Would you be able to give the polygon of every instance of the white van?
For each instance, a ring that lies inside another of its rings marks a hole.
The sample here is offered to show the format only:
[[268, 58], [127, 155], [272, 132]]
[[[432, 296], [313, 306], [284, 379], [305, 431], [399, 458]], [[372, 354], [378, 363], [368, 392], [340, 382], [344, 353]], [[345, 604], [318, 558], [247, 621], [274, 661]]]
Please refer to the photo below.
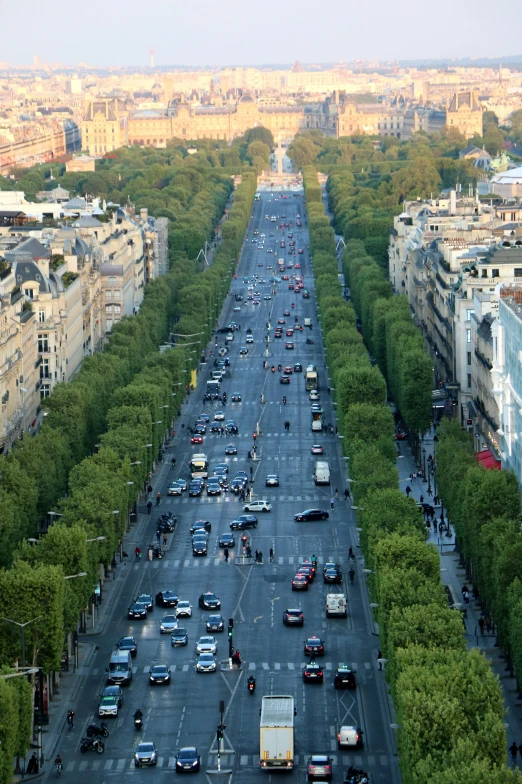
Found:
[[334, 594], [327, 594], [326, 599], [326, 616], [327, 618], [335, 616], [342, 617], [347, 617], [347, 608], [346, 597], [342, 593]]
[[129, 684], [132, 680], [132, 664], [130, 651], [115, 650], [112, 654], [110, 659], [109, 666], [107, 670], [107, 682], [111, 684], [116, 684], [120, 685]]
[[329, 465], [327, 461], [316, 461], [314, 476], [315, 484], [317, 485], [321, 484], [330, 485], [330, 472]]

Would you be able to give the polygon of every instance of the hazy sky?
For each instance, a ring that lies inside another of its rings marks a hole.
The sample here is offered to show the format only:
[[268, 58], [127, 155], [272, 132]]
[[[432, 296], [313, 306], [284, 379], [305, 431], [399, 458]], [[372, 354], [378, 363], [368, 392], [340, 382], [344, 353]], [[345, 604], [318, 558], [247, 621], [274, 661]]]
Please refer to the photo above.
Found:
[[36, 53], [44, 60], [71, 65], [83, 61], [96, 65], [149, 65], [149, 48], [154, 47], [156, 65], [253, 65], [277, 63], [350, 61], [354, 59], [400, 59], [502, 56], [522, 54], [522, 0], [441, 0], [429, 3], [417, 0], [214, 0], [89, 0], [82, 4], [68, 0], [0, 0], [0, 60], [14, 65], [31, 63]]

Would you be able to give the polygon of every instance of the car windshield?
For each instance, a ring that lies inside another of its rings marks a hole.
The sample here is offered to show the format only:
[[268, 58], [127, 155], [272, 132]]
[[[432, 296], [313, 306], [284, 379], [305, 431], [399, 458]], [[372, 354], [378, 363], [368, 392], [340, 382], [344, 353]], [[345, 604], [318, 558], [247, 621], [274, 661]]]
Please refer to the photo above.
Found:
[[186, 634], [186, 630], [183, 628], [178, 628], [173, 630], [173, 636], [182, 637], [184, 637]]
[[138, 746], [138, 752], [153, 752], [154, 750], [154, 744], [152, 743], [140, 743]]
[[200, 662], [211, 662], [215, 659], [213, 659], [213, 655], [210, 653], [205, 653], [200, 656]]
[[196, 754], [195, 750], [191, 749], [186, 749], [188, 750], [182, 750], [180, 751], [178, 756], [180, 760], [189, 760], [193, 759], [196, 755]]
[[220, 623], [221, 619], [221, 616], [217, 615], [210, 615], [208, 621], [210, 623]]
[[154, 666], [153, 671], [152, 669], [153, 674], [165, 674], [167, 671], [167, 667], [164, 665], [156, 665], [158, 666]]
[[174, 615], [166, 615], [162, 620], [163, 623], [169, 623], [176, 622], [176, 616]]
[[118, 700], [114, 697], [110, 696], [105, 696], [107, 697], [103, 697], [101, 701], [102, 705], [107, 706], [115, 705], [117, 701]]

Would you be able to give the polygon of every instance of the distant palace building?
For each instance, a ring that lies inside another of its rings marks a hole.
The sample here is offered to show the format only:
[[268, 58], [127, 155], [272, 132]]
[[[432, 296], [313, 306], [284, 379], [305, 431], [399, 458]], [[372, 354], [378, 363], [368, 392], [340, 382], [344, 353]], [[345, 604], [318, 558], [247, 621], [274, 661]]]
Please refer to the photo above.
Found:
[[260, 105], [251, 95], [244, 95], [233, 103], [222, 104], [219, 95], [215, 105], [191, 106], [183, 98], [170, 100], [166, 109], [157, 108], [140, 111], [128, 110], [120, 99], [98, 98], [87, 102], [82, 129], [84, 147], [92, 155], [106, 154], [123, 144], [162, 147], [173, 137], [185, 140], [216, 139], [230, 142], [257, 125], [270, 129], [274, 137], [289, 138], [302, 131], [316, 129], [333, 138], [361, 133], [372, 135], [393, 135], [399, 138], [409, 138], [417, 129], [432, 132], [440, 131], [444, 125], [459, 129], [468, 138], [475, 133], [482, 134], [482, 106], [472, 92], [455, 94], [447, 111], [431, 108], [402, 98], [390, 103], [358, 104], [351, 102], [349, 94], [335, 92], [323, 102], [289, 106], [274, 106]]

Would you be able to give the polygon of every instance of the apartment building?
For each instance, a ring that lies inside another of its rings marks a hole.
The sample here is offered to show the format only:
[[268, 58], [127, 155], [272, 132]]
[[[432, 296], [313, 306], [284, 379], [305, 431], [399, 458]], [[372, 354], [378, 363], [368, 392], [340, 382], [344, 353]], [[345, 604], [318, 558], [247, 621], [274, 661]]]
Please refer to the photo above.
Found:
[[488, 446], [498, 451], [499, 411], [491, 374], [493, 358], [493, 335], [498, 312], [498, 284], [522, 279], [522, 240], [517, 239], [519, 232], [517, 205], [505, 205], [499, 208], [481, 205], [475, 198], [461, 196], [453, 190], [448, 198], [406, 203], [404, 212], [395, 218], [389, 246], [389, 272], [391, 282], [396, 292], [406, 294], [417, 326], [422, 330], [434, 364], [435, 381], [442, 385], [449, 383], [458, 389], [458, 413], [462, 422], [477, 436], [477, 450]]
[[493, 328], [493, 367], [491, 373], [494, 383], [493, 391], [499, 412], [500, 455], [503, 467], [511, 468], [515, 473], [519, 482], [522, 483], [522, 360], [522, 286], [518, 282], [500, 285], [498, 289], [498, 317]]
[[168, 258], [167, 219], [157, 221], [144, 212], [137, 219], [132, 211], [117, 209], [108, 220], [102, 221], [91, 214], [82, 215], [70, 225], [30, 227], [8, 226], [0, 228], [0, 396], [2, 403], [0, 422], [0, 452], [7, 451], [23, 432], [33, 432], [38, 426], [42, 402], [59, 382], [68, 382], [78, 370], [84, 357], [101, 348], [116, 323], [125, 316], [135, 315], [142, 303], [145, 284], [166, 271]]

